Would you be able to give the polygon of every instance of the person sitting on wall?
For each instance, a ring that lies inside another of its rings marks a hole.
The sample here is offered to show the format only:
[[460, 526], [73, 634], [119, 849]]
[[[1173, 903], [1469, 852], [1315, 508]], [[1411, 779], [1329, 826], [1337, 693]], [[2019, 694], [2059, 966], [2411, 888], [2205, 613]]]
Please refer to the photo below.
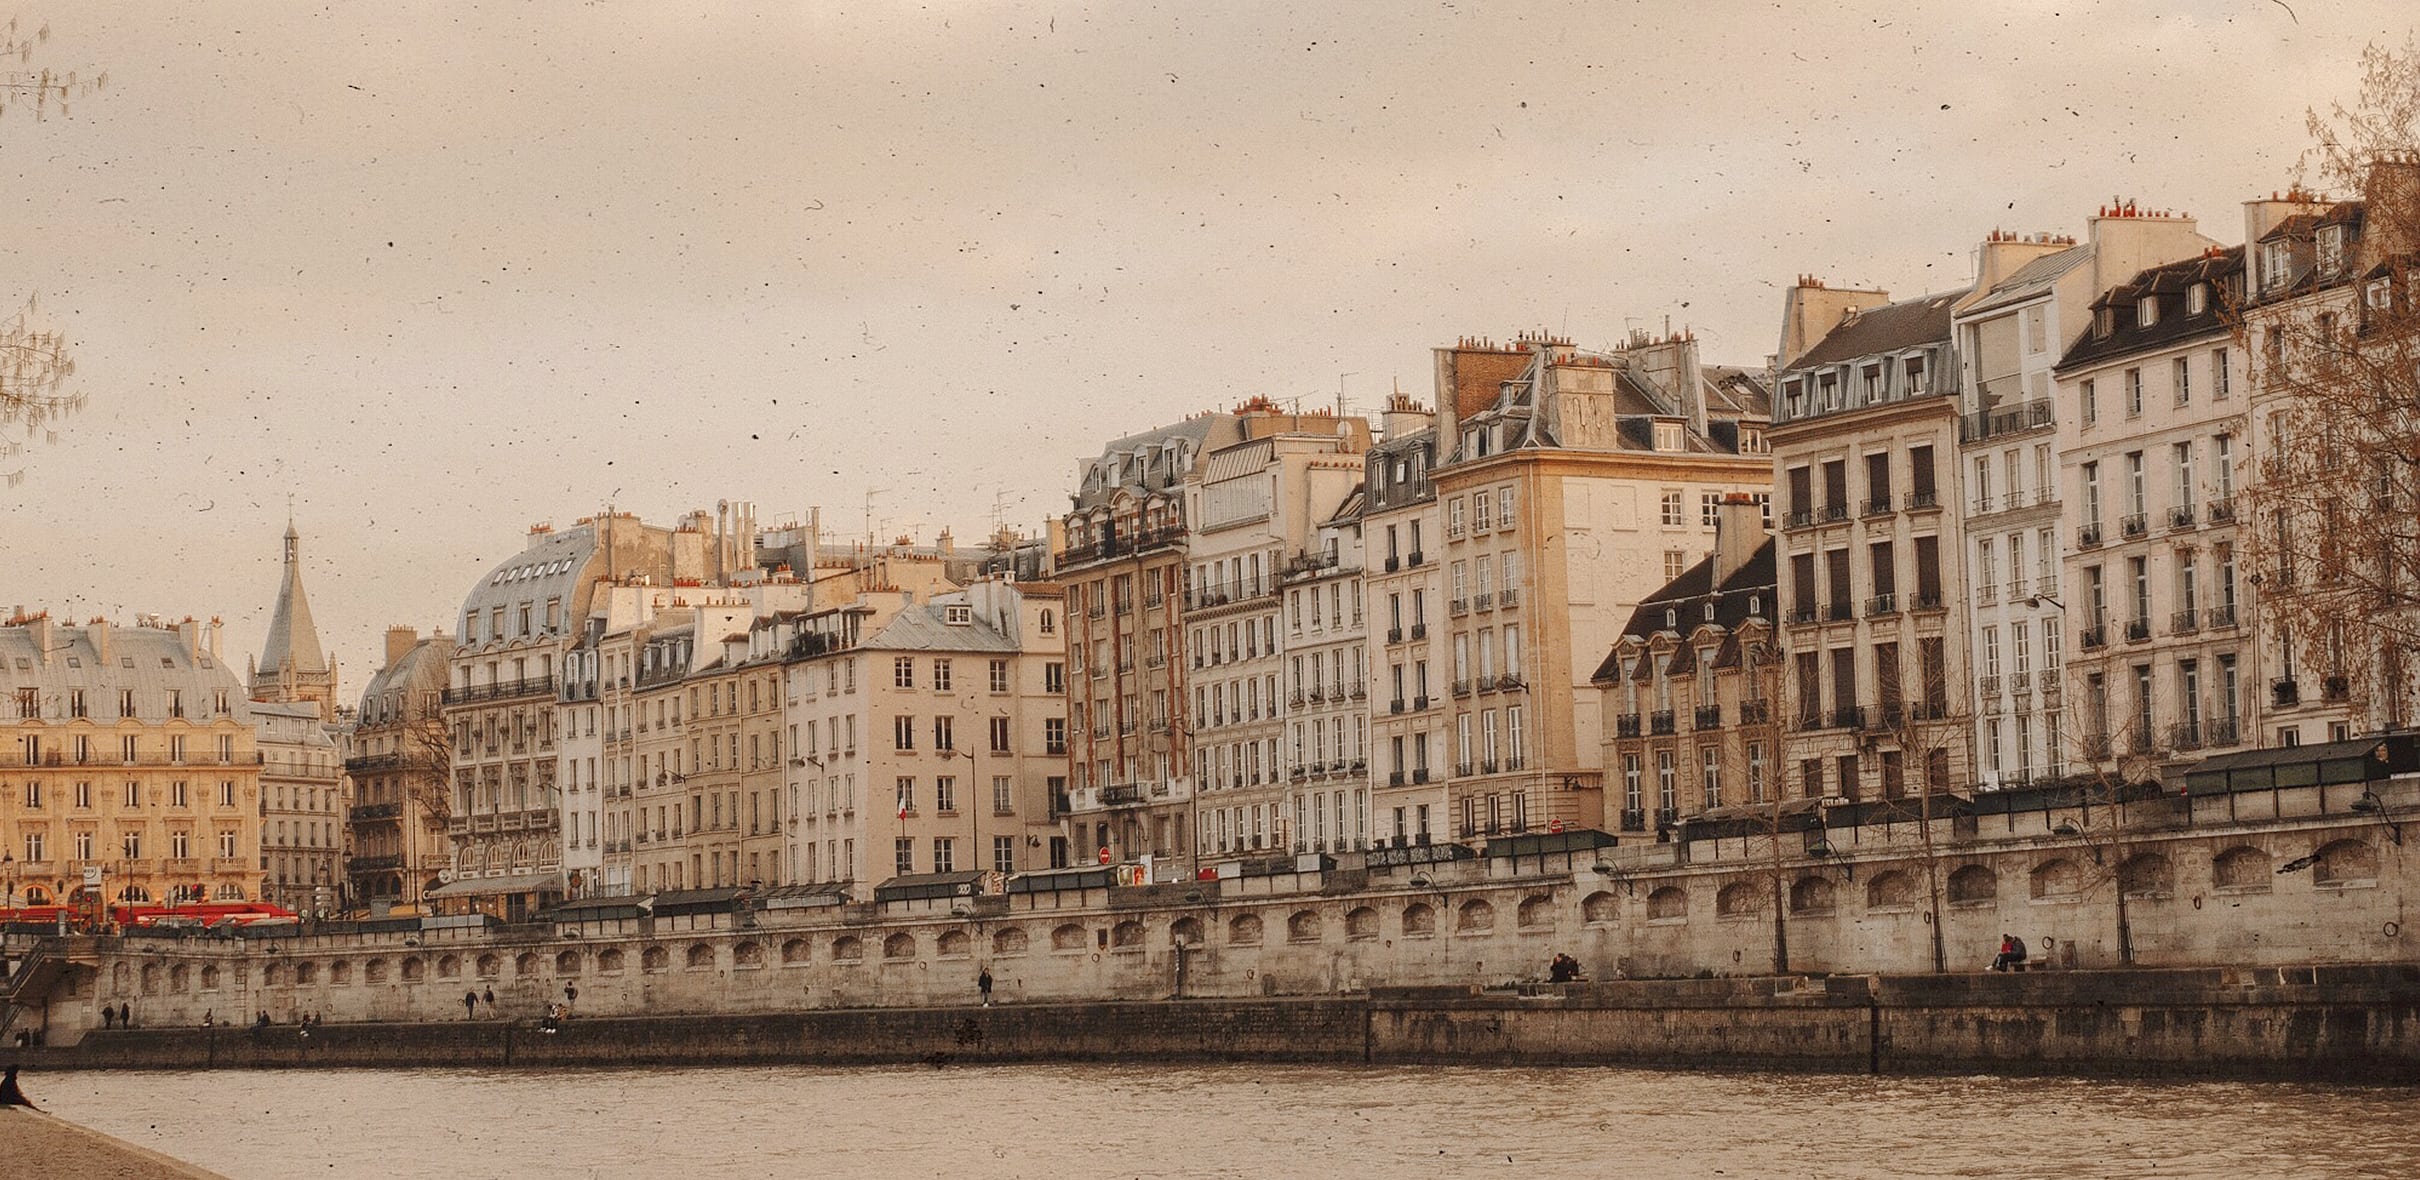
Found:
[[2023, 953], [2019, 944], [2013, 935], [2003, 932], [1998, 951], [1989, 969], [1994, 972], [2011, 971], [2023, 959]]
[[2022, 971], [2029, 958], [2029, 951], [2022, 938], [2012, 935], [2009, 939], [2009, 971]]

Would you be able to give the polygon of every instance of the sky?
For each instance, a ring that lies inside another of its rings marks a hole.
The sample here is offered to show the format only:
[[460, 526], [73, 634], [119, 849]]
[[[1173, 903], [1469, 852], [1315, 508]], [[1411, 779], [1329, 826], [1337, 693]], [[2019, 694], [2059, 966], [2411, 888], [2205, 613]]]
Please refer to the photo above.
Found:
[[2292, 181], [2308, 108], [2354, 97], [2361, 46], [2412, 36], [2409, 0], [2012, 0], [1874, 4], [1732, 0], [1328, 3], [545, 3], [244, 4], [132, 0], [20, 12], [52, 28], [32, 67], [107, 73], [107, 86], [41, 118], [19, 105], [0, 118], [0, 305], [37, 297], [36, 318], [72, 339], [87, 410], [11, 461], [23, 480], [0, 490], [0, 605], [88, 616], [223, 617], [231, 659], [261, 648], [290, 504], [315, 613], [350, 695], [375, 671], [386, 625], [444, 626], [469, 588], [542, 522], [566, 525], [609, 504], [659, 523], [723, 499], [754, 502], [764, 524], [820, 507], [832, 533], [980, 538], [996, 520], [1030, 530], [1065, 508], [1079, 462], [1109, 439], [1256, 396], [1372, 411], [1395, 388], [1428, 399], [1431, 347], [1543, 328], [1601, 346], [1640, 328], [1694, 330], [1708, 362], [1757, 365], [1776, 347], [1782, 291], [1801, 274], [1908, 295], [1966, 285], [1975, 244], [1991, 230], [2075, 233], [2112, 197], [2196, 214], [2210, 237], [2240, 241], [2240, 202]]

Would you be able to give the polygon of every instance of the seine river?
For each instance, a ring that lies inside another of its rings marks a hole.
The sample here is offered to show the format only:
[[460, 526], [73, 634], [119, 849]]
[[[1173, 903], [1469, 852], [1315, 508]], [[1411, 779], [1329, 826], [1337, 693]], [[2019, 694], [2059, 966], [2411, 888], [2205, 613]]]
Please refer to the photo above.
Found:
[[1625, 1069], [1010, 1066], [822, 1069], [792, 1068], [538, 1072], [360, 1071], [48, 1074], [26, 1078], [36, 1100], [65, 1117], [243, 1180], [380, 1176], [705, 1178], [735, 1176], [1018, 1178], [1203, 1177], [1834, 1177], [1969, 1176], [2219, 1177], [2409, 1176], [2420, 1156], [2420, 1104], [2410, 1090], [2229, 1083], [2155, 1084], [2033, 1079], [1674, 1073]]

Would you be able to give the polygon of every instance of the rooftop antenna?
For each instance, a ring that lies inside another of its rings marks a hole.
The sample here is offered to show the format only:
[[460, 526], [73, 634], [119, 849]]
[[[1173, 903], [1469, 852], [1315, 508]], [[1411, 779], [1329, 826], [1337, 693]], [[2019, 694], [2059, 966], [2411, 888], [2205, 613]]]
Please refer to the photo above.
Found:
[[887, 493], [888, 489], [876, 489], [870, 488], [865, 491], [864, 516], [868, 550], [876, 548], [877, 540], [873, 510], [876, 496]]
[[1338, 379], [1338, 389], [1335, 408], [1337, 417], [1341, 419], [1347, 416], [1347, 398], [1345, 390], [1345, 383], [1347, 378], [1358, 375], [1358, 371], [1340, 373]]

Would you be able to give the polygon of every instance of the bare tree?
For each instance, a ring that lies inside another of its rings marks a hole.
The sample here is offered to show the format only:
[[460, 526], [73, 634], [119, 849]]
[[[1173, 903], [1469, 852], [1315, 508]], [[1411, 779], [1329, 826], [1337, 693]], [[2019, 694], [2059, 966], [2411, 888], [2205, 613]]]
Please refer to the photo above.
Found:
[[2233, 330], [2251, 364], [2258, 467], [2249, 483], [2247, 533], [2264, 628], [2278, 643], [2279, 701], [2290, 705], [2316, 687], [2323, 700], [2341, 702], [2351, 715], [2385, 727], [2409, 722], [2412, 679], [2420, 666], [2420, 386], [2420, 264], [2420, 37], [2398, 48], [2373, 45], [2363, 53], [2360, 97], [2307, 116], [2313, 142], [2301, 160], [2306, 182], [2352, 196], [2339, 202], [2299, 183], [2287, 196], [2276, 228], [2247, 246], [2245, 289], [2230, 299]]
[[[66, 383], [76, 370], [67, 342], [60, 333], [38, 326], [36, 302], [29, 298], [16, 314], [0, 324], [0, 428], [23, 427], [25, 440], [55, 441], [54, 422], [83, 408], [84, 395], [67, 392]], [[61, 75], [35, 63], [37, 49], [50, 38], [47, 24], [26, 32], [13, 17], [0, 30], [0, 62], [13, 60], [15, 69], [0, 68], [0, 116], [31, 103], [37, 120], [54, 111], [66, 116], [71, 99], [103, 88], [106, 74], [85, 78], [72, 71]], [[27, 442], [0, 438], [0, 464], [21, 457]], [[0, 475], [10, 487], [23, 482], [24, 470], [12, 467]]]

